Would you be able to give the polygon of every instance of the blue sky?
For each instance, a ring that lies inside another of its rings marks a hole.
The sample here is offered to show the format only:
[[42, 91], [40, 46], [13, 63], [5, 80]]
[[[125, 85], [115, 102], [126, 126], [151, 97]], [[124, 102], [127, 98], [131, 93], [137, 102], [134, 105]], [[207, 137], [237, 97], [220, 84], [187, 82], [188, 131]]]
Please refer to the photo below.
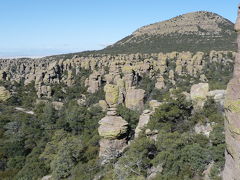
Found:
[[113, 43], [130, 34], [138, 28], [142, 26], [168, 19], [176, 16], [182, 14], [195, 11], [204, 10], [214, 12], [234, 22], [236, 18], [237, 6], [240, 1], [234, 0], [156, 0], [0, 0], [0, 57], [29, 56], [40, 56], [89, 50], [101, 49]]

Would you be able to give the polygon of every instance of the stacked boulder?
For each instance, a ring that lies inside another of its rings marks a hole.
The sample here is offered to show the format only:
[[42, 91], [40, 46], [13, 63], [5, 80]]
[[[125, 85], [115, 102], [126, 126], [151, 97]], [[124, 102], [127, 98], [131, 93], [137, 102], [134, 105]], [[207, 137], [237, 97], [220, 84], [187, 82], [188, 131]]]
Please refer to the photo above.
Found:
[[107, 84], [104, 88], [104, 90], [106, 94], [105, 99], [109, 108], [108, 108], [106, 116], [99, 121], [99, 125], [100, 125], [98, 129], [99, 134], [102, 138], [99, 143], [100, 145], [100, 149], [99, 156], [101, 160], [101, 164], [105, 164], [116, 158], [120, 156], [127, 145], [127, 141], [126, 137], [128, 129], [128, 124], [122, 117], [117, 115], [116, 108], [117, 102], [118, 104], [119, 91], [118, 87], [115, 85]]

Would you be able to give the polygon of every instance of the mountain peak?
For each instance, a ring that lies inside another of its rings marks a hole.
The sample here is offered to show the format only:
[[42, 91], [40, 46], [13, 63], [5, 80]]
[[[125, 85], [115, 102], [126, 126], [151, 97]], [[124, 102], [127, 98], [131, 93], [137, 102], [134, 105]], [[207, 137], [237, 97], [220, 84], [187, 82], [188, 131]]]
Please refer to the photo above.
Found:
[[[156, 23], [140, 28], [133, 33], [133, 35], [137, 36], [141, 36], [142, 34], [155, 35], [167, 34], [176, 33], [184, 34], [189, 33], [194, 33], [199, 32], [199, 29], [203, 30], [201, 31], [206, 31], [206, 33], [212, 33], [217, 35], [217, 34], [221, 33], [222, 29], [219, 25], [219, 24], [223, 24], [231, 26], [233, 25], [233, 23], [214, 13], [205, 11], [198, 11], [196, 12], [189, 13], [182, 15], [181, 15], [166, 21]], [[230, 29], [227, 33], [231, 34], [231, 33]]]
[[135, 53], [139, 52], [150, 53], [166, 52], [177, 51], [198, 51], [221, 50], [235, 50], [235, 46], [234, 42], [236, 37], [236, 34], [234, 30], [234, 24], [230, 21], [215, 13], [210, 12], [206, 11], [198, 11], [185, 14], [160, 22], [141, 27], [128, 36], [112, 45], [106, 48], [101, 52], [108, 53]]

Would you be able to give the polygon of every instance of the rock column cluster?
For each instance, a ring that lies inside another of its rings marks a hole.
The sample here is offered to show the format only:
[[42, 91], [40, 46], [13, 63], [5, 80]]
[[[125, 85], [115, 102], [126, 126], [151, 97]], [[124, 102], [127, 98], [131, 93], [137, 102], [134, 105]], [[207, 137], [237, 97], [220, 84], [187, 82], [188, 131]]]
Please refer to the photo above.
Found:
[[235, 31], [236, 29], [238, 35], [237, 39], [238, 47], [238, 51], [236, 55], [235, 61], [233, 78], [229, 83], [227, 89], [227, 91], [225, 103], [226, 114], [225, 127], [226, 149], [225, 154], [225, 165], [223, 173], [223, 180], [239, 180], [240, 178], [240, 5], [238, 8], [238, 16], [237, 21], [235, 25]]

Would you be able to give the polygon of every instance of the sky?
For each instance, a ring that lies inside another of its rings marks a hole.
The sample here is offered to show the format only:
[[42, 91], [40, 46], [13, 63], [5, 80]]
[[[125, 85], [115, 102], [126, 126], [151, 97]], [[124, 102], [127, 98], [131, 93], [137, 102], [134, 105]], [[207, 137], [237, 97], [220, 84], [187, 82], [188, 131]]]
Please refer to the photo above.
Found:
[[35, 57], [58, 54], [101, 49], [123, 38], [142, 26], [169, 19], [176, 16], [187, 13], [201, 10], [214, 12], [234, 22], [237, 15], [237, 6], [240, 2], [237, 0], [0, 0], [0, 57], [17, 57], [28, 56]]

